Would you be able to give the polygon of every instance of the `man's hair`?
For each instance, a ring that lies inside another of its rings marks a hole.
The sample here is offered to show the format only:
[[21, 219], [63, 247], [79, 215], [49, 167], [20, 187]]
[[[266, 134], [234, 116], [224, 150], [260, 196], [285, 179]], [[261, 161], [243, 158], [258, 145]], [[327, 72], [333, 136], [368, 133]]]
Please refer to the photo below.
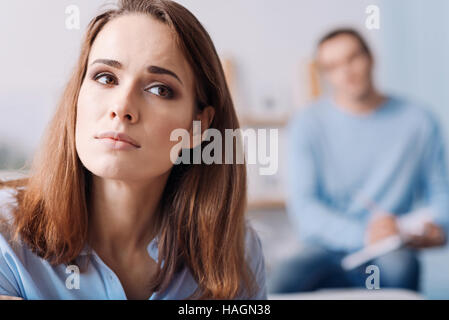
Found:
[[328, 33], [320, 39], [319, 43], [318, 41], [317, 49], [323, 44], [327, 41], [341, 35], [348, 35], [353, 37], [356, 38], [360, 45], [364, 53], [365, 53], [370, 57], [372, 57], [372, 53], [367, 43], [360, 33], [354, 29], [350, 28], [340, 28], [332, 31]]

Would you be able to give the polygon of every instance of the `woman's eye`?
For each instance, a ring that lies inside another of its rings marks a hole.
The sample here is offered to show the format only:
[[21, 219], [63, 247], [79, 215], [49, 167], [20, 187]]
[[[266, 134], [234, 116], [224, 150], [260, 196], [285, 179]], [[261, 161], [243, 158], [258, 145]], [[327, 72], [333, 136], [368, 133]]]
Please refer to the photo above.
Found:
[[95, 77], [95, 81], [99, 82], [105, 85], [112, 85], [116, 84], [115, 78], [111, 75], [107, 74], [101, 74]]
[[148, 89], [148, 92], [154, 94], [163, 98], [171, 98], [173, 95], [173, 91], [169, 87], [162, 85], [156, 85]]

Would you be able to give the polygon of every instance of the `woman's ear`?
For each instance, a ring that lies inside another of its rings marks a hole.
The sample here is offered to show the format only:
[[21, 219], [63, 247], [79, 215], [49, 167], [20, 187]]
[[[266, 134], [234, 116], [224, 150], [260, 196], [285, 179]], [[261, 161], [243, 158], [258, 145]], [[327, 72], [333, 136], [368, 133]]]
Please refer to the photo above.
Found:
[[193, 130], [191, 138], [192, 138], [191, 142], [191, 146], [194, 148], [201, 144], [203, 135], [206, 130], [210, 128], [210, 124], [211, 125], [215, 115], [215, 109], [211, 106], [206, 106], [202, 111], [197, 113], [195, 117], [194, 121], [198, 121], [200, 122], [200, 126], [195, 126], [192, 128]]
[[209, 128], [214, 118], [215, 114], [215, 109], [211, 106], [206, 106], [201, 112], [197, 114], [196, 119], [197, 121], [201, 121], [201, 125], [202, 133]]

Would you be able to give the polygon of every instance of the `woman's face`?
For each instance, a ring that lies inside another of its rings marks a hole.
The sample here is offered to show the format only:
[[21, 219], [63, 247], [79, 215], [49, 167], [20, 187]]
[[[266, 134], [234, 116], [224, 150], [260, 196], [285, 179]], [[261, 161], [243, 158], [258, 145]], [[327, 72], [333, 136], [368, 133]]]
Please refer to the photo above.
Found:
[[[170, 135], [173, 130], [181, 128], [191, 132], [195, 102], [193, 73], [188, 63], [176, 45], [169, 27], [149, 16], [137, 14], [130, 14], [111, 20], [97, 36], [90, 53], [86, 75], [80, 90], [77, 108], [76, 139], [76, 148], [81, 161], [86, 168], [95, 175], [105, 178], [137, 181], [156, 177], [168, 172], [174, 166], [170, 160], [170, 150], [178, 141], [170, 141]], [[137, 147], [111, 139], [97, 139], [104, 132], [113, 132], [124, 133], [132, 139]]]

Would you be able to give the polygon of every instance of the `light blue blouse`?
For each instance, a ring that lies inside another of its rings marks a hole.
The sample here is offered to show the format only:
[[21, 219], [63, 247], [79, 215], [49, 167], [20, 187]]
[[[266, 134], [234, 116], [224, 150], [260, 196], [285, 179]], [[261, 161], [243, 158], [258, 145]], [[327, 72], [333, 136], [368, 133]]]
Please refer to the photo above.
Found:
[[[80, 274], [77, 266], [58, 265], [54, 267], [47, 261], [34, 254], [26, 244], [11, 242], [8, 230], [4, 228], [0, 230], [0, 295], [16, 296], [31, 300], [69, 300], [74, 299], [89, 300], [93, 299], [98, 300], [125, 300], [127, 297], [118, 277], [100, 258], [94, 251], [89, 255], [85, 249], [78, 258], [76, 262], [84, 263], [83, 259], [88, 259], [88, 269]], [[261, 241], [254, 229], [247, 222], [246, 237], [246, 255], [260, 289], [254, 297], [241, 296], [237, 299], [267, 299], [265, 265]], [[169, 286], [164, 292], [154, 292], [149, 300], [180, 300], [189, 297], [198, 286], [188, 267], [184, 267], [180, 272], [176, 273]], [[0, 215], [10, 221], [12, 217], [11, 212], [11, 206], [17, 205], [14, 195], [15, 191], [11, 189], [1, 189], [0, 194]], [[150, 256], [157, 262], [158, 258], [158, 237], [152, 240], [147, 249]]]

